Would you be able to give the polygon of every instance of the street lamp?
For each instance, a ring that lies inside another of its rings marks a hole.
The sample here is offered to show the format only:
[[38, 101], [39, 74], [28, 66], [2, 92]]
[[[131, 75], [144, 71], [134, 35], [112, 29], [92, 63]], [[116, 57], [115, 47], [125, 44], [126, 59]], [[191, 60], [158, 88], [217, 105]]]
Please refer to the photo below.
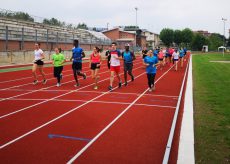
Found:
[[136, 28], [135, 39], [135, 48], [137, 45], [137, 12], [138, 8], [136, 7], [135, 6], [136, 14], [136, 26], [135, 30]]
[[223, 39], [223, 56], [224, 58], [224, 53], [225, 39], [225, 22], [228, 20], [224, 18], [222, 18], [223, 24], [224, 22], [224, 26]]

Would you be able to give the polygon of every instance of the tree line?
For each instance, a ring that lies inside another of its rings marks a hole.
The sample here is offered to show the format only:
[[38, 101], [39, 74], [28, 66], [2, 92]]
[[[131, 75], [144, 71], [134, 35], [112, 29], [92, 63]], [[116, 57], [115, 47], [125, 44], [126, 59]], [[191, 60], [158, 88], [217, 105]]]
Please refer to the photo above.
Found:
[[208, 36], [204, 36], [198, 33], [194, 33], [191, 29], [187, 28], [186, 28], [182, 30], [174, 30], [169, 28], [165, 28], [161, 30], [160, 34], [160, 38], [161, 40], [167, 47], [172, 46], [183, 47], [187, 47], [193, 50], [201, 51], [204, 44], [209, 46], [209, 50], [214, 51], [218, 49], [218, 47], [222, 46], [223, 44], [223, 40], [225, 40], [225, 46], [229, 46], [230, 48], [230, 36], [227, 42], [226, 38], [224, 36], [217, 33], [212, 33], [212, 34]]

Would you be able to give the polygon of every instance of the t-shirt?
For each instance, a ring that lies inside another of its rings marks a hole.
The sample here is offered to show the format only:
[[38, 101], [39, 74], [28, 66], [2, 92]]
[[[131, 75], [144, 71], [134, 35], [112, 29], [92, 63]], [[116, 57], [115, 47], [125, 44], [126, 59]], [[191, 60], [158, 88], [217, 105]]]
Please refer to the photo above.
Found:
[[155, 49], [153, 53], [155, 57], [156, 56], [157, 56], [159, 52], [157, 49], [156, 50]]
[[75, 47], [72, 49], [72, 53], [73, 63], [82, 62], [82, 57], [83, 49], [80, 47]]
[[39, 60], [43, 58], [42, 57], [43, 51], [40, 49], [34, 51], [35, 59], [35, 60]]
[[184, 54], [184, 50], [179, 50], [180, 57], [184, 57], [185, 53]]
[[113, 66], [120, 66], [120, 60], [118, 59], [116, 59], [116, 57], [120, 57], [121, 55], [120, 51], [116, 50], [115, 51], [111, 51], [110, 54], [111, 54], [110, 65]]
[[159, 60], [160, 59], [163, 59], [164, 58], [164, 54], [161, 50], [158, 55]]
[[126, 52], [128, 51], [124, 51], [122, 54], [122, 56], [124, 60], [125, 63], [132, 63], [134, 59], [134, 53], [133, 53], [130, 51]]
[[179, 53], [178, 52], [174, 52], [172, 55], [173, 59], [179, 59]]
[[54, 67], [59, 67], [63, 65], [64, 64], [62, 64], [65, 59], [65, 56], [63, 54], [59, 53], [60, 54], [54, 54], [52, 55], [52, 59], [54, 62]]
[[156, 56], [151, 56], [153, 57], [147, 56], [144, 58], [144, 62], [147, 64], [148, 64], [150, 65], [146, 67], [146, 73], [149, 74], [155, 74], [156, 72], [156, 66], [153, 67], [153, 65], [158, 63], [158, 60]]
[[100, 63], [100, 55], [94, 55], [94, 53], [92, 53], [90, 57], [90, 58], [93, 64], [94, 63]]

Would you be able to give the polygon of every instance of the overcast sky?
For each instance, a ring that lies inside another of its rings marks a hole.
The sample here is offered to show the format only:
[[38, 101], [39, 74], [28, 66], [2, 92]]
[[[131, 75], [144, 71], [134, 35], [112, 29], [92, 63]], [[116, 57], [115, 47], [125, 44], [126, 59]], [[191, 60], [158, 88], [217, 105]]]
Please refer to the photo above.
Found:
[[53, 17], [66, 22], [76, 24], [84, 22], [91, 27], [106, 27], [108, 22], [110, 28], [121, 25], [136, 25], [136, 14], [135, 7], [138, 7], [137, 15], [138, 17], [138, 25], [153, 32], [159, 33], [162, 29], [166, 27], [174, 29], [183, 29], [187, 27], [193, 30], [209, 30], [207, 31], [223, 34], [224, 29], [223, 21], [220, 19], [223, 17], [227, 19], [226, 26], [225, 36], [229, 37], [228, 30], [230, 27], [230, 0], [113, 0], [115, 1], [107, 0], [41, 0], [37, 1], [29, 0], [0, 0], [1, 8], [16, 11], [21, 11], [29, 13], [31, 15], [48, 18], [52, 18]]

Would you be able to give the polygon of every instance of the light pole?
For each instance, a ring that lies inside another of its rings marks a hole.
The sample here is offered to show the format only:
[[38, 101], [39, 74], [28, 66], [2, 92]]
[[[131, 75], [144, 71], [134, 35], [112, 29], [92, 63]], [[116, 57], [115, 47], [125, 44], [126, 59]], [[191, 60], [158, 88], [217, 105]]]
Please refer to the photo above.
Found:
[[107, 30], [109, 30], [109, 23], [107, 23]]
[[138, 9], [139, 8], [135, 7], [136, 13], [136, 26], [135, 30], [136, 28], [135, 39], [135, 48], [137, 45], [137, 13]]
[[223, 56], [224, 58], [224, 53], [225, 39], [225, 22], [228, 20], [224, 18], [222, 18], [224, 25], [223, 39]]

